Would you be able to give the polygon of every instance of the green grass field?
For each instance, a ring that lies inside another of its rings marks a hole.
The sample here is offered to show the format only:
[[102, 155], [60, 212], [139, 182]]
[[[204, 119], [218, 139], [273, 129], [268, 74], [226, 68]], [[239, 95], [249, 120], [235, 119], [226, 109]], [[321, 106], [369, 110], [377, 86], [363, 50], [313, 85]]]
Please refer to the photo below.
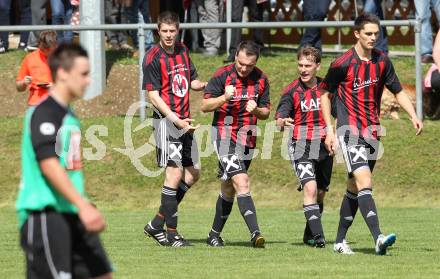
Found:
[[[312, 278], [439, 278], [440, 244], [436, 236], [440, 226], [438, 220], [440, 209], [379, 209], [382, 227], [385, 232], [396, 232], [398, 239], [386, 256], [375, 256], [373, 248], [373, 242], [359, 214], [348, 234], [348, 238], [356, 254], [352, 256], [335, 254], [332, 250], [332, 243], [337, 225], [337, 212], [332, 210], [324, 213], [323, 226], [330, 242], [325, 249], [310, 248], [302, 244], [302, 231], [304, 227], [304, 218], [302, 212], [282, 209], [258, 209], [258, 215], [261, 226], [267, 240], [266, 250], [250, 248], [247, 229], [236, 207], [233, 211], [223, 234], [227, 246], [223, 248], [211, 248], [204, 243], [211, 224], [211, 219], [214, 213], [212, 209], [188, 209], [185, 202], [179, 218], [181, 231], [195, 246], [178, 249], [159, 247], [152, 240], [145, 237], [142, 232], [146, 219], [152, 215], [153, 211], [105, 211], [108, 223], [108, 230], [101, 236], [114, 265], [116, 278]], [[15, 222], [3, 222], [0, 231], [2, 238], [2, 248], [0, 252], [2, 278], [23, 278], [24, 258], [18, 244]], [[13, 211], [3, 210], [0, 214], [2, 220], [14, 220]]]
[[[84, 162], [87, 188], [91, 199], [104, 211], [109, 226], [102, 237], [116, 269], [115, 278], [158, 278], [166, 276], [173, 278], [290, 278], [294, 277], [417, 278], [437, 278], [439, 273], [440, 244], [436, 236], [440, 226], [440, 174], [439, 121], [424, 120], [425, 130], [421, 137], [415, 137], [410, 121], [404, 117], [397, 121], [385, 119], [381, 122], [388, 132], [382, 140], [385, 154], [377, 163], [373, 178], [374, 194], [378, 206], [383, 232], [397, 232], [398, 240], [387, 257], [376, 257], [373, 252], [373, 244], [367, 228], [359, 214], [348, 236], [357, 255], [344, 257], [331, 252], [338, 220], [338, 210], [345, 186], [346, 171], [343, 163], [335, 163], [330, 192], [327, 196], [324, 226], [329, 245], [323, 250], [313, 249], [303, 246], [301, 240], [304, 223], [301, 194], [296, 191], [297, 181], [291, 170], [290, 163], [281, 157], [281, 134], [276, 132], [270, 160], [255, 158], [250, 169], [251, 189], [257, 208], [261, 228], [268, 242], [266, 250], [254, 250], [249, 247], [247, 228], [235, 207], [224, 233], [228, 246], [223, 249], [211, 249], [203, 243], [211, 225], [219, 185], [216, 175], [217, 162], [215, 155], [202, 158], [202, 176], [197, 185], [190, 190], [182, 205], [179, 228], [184, 235], [194, 243], [195, 247], [180, 250], [157, 247], [152, 241], [143, 237], [142, 230], [145, 223], [159, 206], [162, 177], [145, 177], [138, 172], [127, 156], [114, 149], [124, 148], [124, 117], [102, 117], [83, 120], [83, 131], [94, 125], [107, 126], [108, 136], [97, 136], [107, 146], [102, 160]], [[13, 208], [20, 176], [20, 144], [22, 117], [0, 117], [0, 221], [0, 278], [23, 278], [24, 258], [18, 244], [18, 232]], [[269, 57], [262, 57], [259, 65], [268, 75], [271, 81], [271, 96], [273, 107], [277, 105], [281, 89], [296, 76], [294, 53], [276, 53]], [[196, 53], [192, 57], [202, 79], [207, 79], [221, 63], [222, 57], [207, 59]], [[406, 83], [414, 84], [414, 58], [399, 58], [393, 60], [400, 79]], [[0, 64], [1, 76], [13, 78], [22, 53], [11, 52], [3, 56]], [[132, 133], [134, 149], [142, 146], [151, 133], [151, 128], [134, 131], [140, 120], [135, 117], [133, 126], [128, 128]], [[117, 53], [109, 53], [112, 63], [136, 64], [136, 60]], [[154, 151], [140, 159], [143, 165], [156, 171]], [[193, 116], [200, 124], [209, 124], [212, 117], [193, 110]], [[324, 75], [332, 57], [325, 57], [320, 75]], [[204, 150], [209, 134], [198, 142]], [[97, 150], [84, 138], [83, 147]], [[264, 134], [267, 121], [258, 124]], [[264, 141], [260, 137], [257, 147], [262, 147]], [[199, 99], [195, 98], [193, 104], [195, 108]]]

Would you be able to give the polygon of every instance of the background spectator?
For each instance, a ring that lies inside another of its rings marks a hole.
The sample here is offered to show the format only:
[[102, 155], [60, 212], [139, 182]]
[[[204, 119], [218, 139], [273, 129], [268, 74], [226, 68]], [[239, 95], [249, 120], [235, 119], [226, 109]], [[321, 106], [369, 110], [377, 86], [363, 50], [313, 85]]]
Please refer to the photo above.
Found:
[[[31, 0], [19, 0], [20, 14], [20, 25], [31, 25], [32, 21], [31, 20]], [[12, 0], [0, 0], [0, 25], [10, 25], [11, 6]], [[8, 38], [9, 32], [0, 32], [0, 53], [3, 53], [7, 51], [9, 47], [9, 40]], [[29, 32], [21, 32], [20, 37], [19, 49], [24, 49], [26, 48], [29, 36]]]
[[[117, 0], [105, 0], [104, 4], [105, 16], [105, 24], [111, 24], [126, 23], [127, 21], [125, 15], [122, 10], [122, 6], [121, 1]], [[127, 42], [127, 36], [124, 31], [116, 30], [106, 31], [107, 38], [112, 49], [117, 50], [123, 48], [127, 48], [127, 45], [131, 49]]]
[[[219, 4], [219, 0], [196, 0], [199, 19], [199, 23], [214, 23], [220, 21]], [[204, 40], [204, 54], [208, 56], [213, 56], [217, 55], [220, 47], [222, 29], [203, 29], [201, 30]]]
[[[303, 17], [304, 21], [322, 21], [326, 18], [331, 0], [305, 0], [303, 3]], [[302, 36], [300, 43], [300, 47], [307, 45], [313, 46], [318, 49], [322, 52], [321, 28], [306, 28]]]
[[[254, 22], [260, 22], [263, 20], [263, 16], [266, 0], [248, 0], [249, 17], [249, 21]], [[225, 63], [229, 63], [235, 61], [235, 56], [238, 44], [242, 41], [241, 36], [242, 28], [232, 29], [231, 40], [231, 44], [229, 48], [229, 53], [228, 57], [224, 61]], [[242, 22], [244, 6], [244, 0], [232, 0], [232, 22]], [[263, 33], [263, 29], [253, 29], [253, 39], [260, 47], [264, 47]]]
[[[363, 0], [364, 7], [363, 10], [365, 14], [368, 13], [374, 14], [380, 18], [380, 20], [384, 20], [384, 15], [382, 7], [382, 0]], [[382, 26], [381, 29], [380, 36], [376, 44], [376, 48], [386, 53], [388, 53], [388, 48], [387, 31], [385, 26]]]
[[[128, 23], [139, 23], [139, 18], [138, 13], [141, 12], [144, 23], [150, 23], [149, 0], [126, 0], [125, 11]], [[145, 34], [146, 39], [146, 43], [145, 48], [148, 49], [153, 46], [154, 42], [152, 32], [148, 29]], [[132, 39], [134, 44], [137, 49], [138, 47], [138, 41], [137, 30], [129, 30], [129, 34]]]
[[432, 27], [430, 22], [431, 16], [431, 8], [432, 6], [437, 18], [437, 22], [440, 15], [440, 0], [418, 0], [414, 2], [416, 10], [416, 18], [421, 20], [422, 24], [421, 35], [421, 47], [422, 63], [433, 63], [432, 53], [433, 39], [432, 31]]
[[[71, 23], [72, 14], [73, 8], [71, 4], [71, 0], [50, 0], [51, 9], [52, 15], [52, 25], [61, 25], [63, 24], [70, 25]], [[73, 39], [73, 31], [57, 31], [58, 42], [60, 43], [64, 42], [67, 43], [71, 43]]]
[[[47, 15], [46, 17], [47, 9], [46, 11], [48, 3], [49, 5], [49, 0], [31, 0], [31, 9], [32, 21], [32, 25], [46, 25], [47, 23]], [[39, 32], [31, 32], [30, 39], [28, 43], [28, 50], [33, 50], [37, 48], [38, 46], [38, 36]]]
[[36, 105], [48, 94], [48, 90], [52, 83], [52, 78], [47, 59], [49, 55], [57, 46], [57, 35], [55, 31], [49, 30], [39, 32], [38, 45], [38, 49], [35, 51], [26, 55], [19, 70], [16, 80], [16, 87], [19, 92], [25, 91], [29, 87], [28, 105]]

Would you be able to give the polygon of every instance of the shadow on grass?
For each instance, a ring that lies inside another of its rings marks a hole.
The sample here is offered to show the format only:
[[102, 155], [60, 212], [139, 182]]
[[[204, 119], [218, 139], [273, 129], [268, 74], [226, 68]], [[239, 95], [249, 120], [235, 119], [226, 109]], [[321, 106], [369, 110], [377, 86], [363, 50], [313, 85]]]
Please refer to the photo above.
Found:
[[356, 248], [358, 249], [353, 249], [353, 252], [356, 253], [368, 254], [372, 254], [372, 255], [376, 254], [374, 248]]
[[[297, 242], [294, 242], [290, 244], [293, 246], [308, 246], [313, 247], [309, 245], [308, 245], [301, 241]], [[332, 246], [335, 242], [336, 241], [326, 241], [326, 247]], [[350, 241], [350, 244], [356, 244], [356, 242], [354, 242]]]
[[[251, 245], [250, 241], [225, 241], [225, 246], [236, 247], [251, 247]], [[206, 239], [190, 239], [189, 241], [195, 244], [207, 244], [206, 241]], [[288, 243], [285, 241], [266, 241], [265, 244], [266, 246], [272, 244], [281, 244]]]

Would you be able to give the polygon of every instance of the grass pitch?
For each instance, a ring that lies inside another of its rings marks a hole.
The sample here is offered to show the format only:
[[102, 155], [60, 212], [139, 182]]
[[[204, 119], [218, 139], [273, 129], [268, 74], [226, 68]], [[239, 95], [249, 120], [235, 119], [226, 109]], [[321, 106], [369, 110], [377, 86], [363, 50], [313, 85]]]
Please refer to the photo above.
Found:
[[[440, 244], [436, 236], [440, 228], [438, 218], [440, 209], [427, 209], [379, 208], [379, 215], [384, 233], [396, 232], [398, 240], [385, 256], [375, 256], [372, 238], [359, 212], [347, 236], [356, 255], [351, 256], [335, 254], [331, 249], [336, 233], [338, 218], [337, 211], [324, 211], [323, 223], [328, 243], [324, 249], [311, 248], [302, 244], [302, 235], [305, 220], [302, 212], [283, 209], [259, 209], [257, 204], [257, 213], [261, 228], [267, 241], [266, 249], [255, 249], [250, 247], [249, 234], [243, 220], [235, 206], [223, 234], [227, 246], [223, 248], [213, 248], [205, 244], [207, 234], [210, 228], [214, 212], [212, 209], [190, 209], [184, 201], [179, 220], [179, 230], [193, 243], [195, 247], [175, 248], [161, 247], [143, 235], [143, 225], [155, 213], [151, 211], [105, 211], [108, 227], [102, 238], [115, 269], [115, 278], [298, 278], [436, 278], [440, 272]], [[0, 252], [2, 278], [24, 278], [24, 256], [19, 248], [16, 224], [12, 210], [3, 209], [0, 214], [1, 220], [9, 220], [0, 227], [2, 238], [2, 248]]]

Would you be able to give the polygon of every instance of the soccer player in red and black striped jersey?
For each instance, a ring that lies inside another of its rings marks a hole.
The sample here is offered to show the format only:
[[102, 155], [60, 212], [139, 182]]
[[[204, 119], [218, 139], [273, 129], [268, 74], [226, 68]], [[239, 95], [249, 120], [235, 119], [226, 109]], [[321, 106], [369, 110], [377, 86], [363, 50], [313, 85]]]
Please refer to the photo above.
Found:
[[[158, 31], [160, 39], [160, 43], [149, 50], [145, 55], [143, 69], [144, 79], [143, 86], [148, 92], [149, 99], [155, 108], [153, 118], [156, 143], [157, 161], [159, 166], [165, 168], [165, 181], [162, 190], [160, 210], [152, 220], [145, 226], [144, 232], [155, 239], [160, 245], [178, 247], [190, 245], [177, 231], [178, 205], [183, 198], [186, 192], [199, 178], [198, 155], [197, 145], [193, 137], [193, 132], [198, 126], [191, 125], [194, 120], [190, 118], [189, 99], [190, 89], [198, 91], [203, 90], [207, 83], [197, 80], [197, 72], [189, 56], [188, 49], [182, 44], [176, 41], [179, 29], [179, 17], [173, 12], [163, 12], [158, 19]], [[165, 222], [168, 231], [162, 230]]]
[[301, 185], [298, 189], [300, 191], [304, 190], [304, 202], [303, 206], [306, 222], [303, 240], [308, 245], [321, 248], [325, 247], [325, 240], [321, 220], [324, 196], [329, 187], [332, 170], [333, 160], [326, 148], [324, 143], [325, 135], [325, 123], [321, 113], [320, 92], [318, 86], [321, 81], [316, 75], [320, 68], [321, 56], [319, 50], [309, 45], [299, 49], [297, 54], [298, 62], [298, 70], [300, 77], [291, 82], [284, 90], [277, 109], [275, 117], [278, 126], [282, 129], [289, 127], [293, 128], [292, 140], [289, 144], [288, 152], [294, 169]]
[[323, 91], [321, 97], [322, 110], [324, 119], [327, 125], [325, 144], [331, 154], [336, 150], [336, 138], [331, 126], [330, 111], [330, 97], [336, 98], [337, 116], [337, 135], [346, 163], [349, 175], [347, 183], [347, 191], [343, 199], [340, 212], [340, 219], [337, 236], [334, 246], [335, 252], [346, 254], [353, 254], [345, 239], [346, 233], [352, 223], [358, 207], [374, 239], [376, 254], [385, 255], [387, 247], [393, 244], [396, 238], [395, 234], [383, 235], [379, 227], [378, 215], [372, 193], [372, 173], [380, 146], [380, 101], [385, 86], [394, 94], [399, 104], [409, 115], [414, 126], [417, 130], [416, 135], [420, 134], [423, 128], [423, 124], [416, 115], [414, 108], [406, 94], [402, 92], [402, 88], [391, 61], [385, 54], [374, 48], [380, 29], [379, 19], [375, 15], [367, 14], [355, 18], [354, 34], [357, 40], [356, 45], [332, 63], [324, 80], [320, 85]]
[[237, 200], [238, 206], [251, 234], [251, 242], [254, 247], [263, 248], [265, 241], [259, 230], [254, 202], [251, 196], [247, 171], [250, 165], [256, 143], [256, 125], [258, 119], [263, 120], [269, 118], [270, 108], [269, 83], [266, 76], [256, 65], [259, 55], [259, 48], [254, 42], [246, 41], [240, 43], [235, 56], [235, 63], [219, 68], [209, 82], [205, 90], [201, 111], [208, 112], [214, 111], [212, 140], [219, 159], [219, 176], [221, 180], [221, 193], [218, 197], [213, 225], [206, 242], [212, 246], [225, 246], [220, 235], [232, 208], [235, 194], [237, 194]]

